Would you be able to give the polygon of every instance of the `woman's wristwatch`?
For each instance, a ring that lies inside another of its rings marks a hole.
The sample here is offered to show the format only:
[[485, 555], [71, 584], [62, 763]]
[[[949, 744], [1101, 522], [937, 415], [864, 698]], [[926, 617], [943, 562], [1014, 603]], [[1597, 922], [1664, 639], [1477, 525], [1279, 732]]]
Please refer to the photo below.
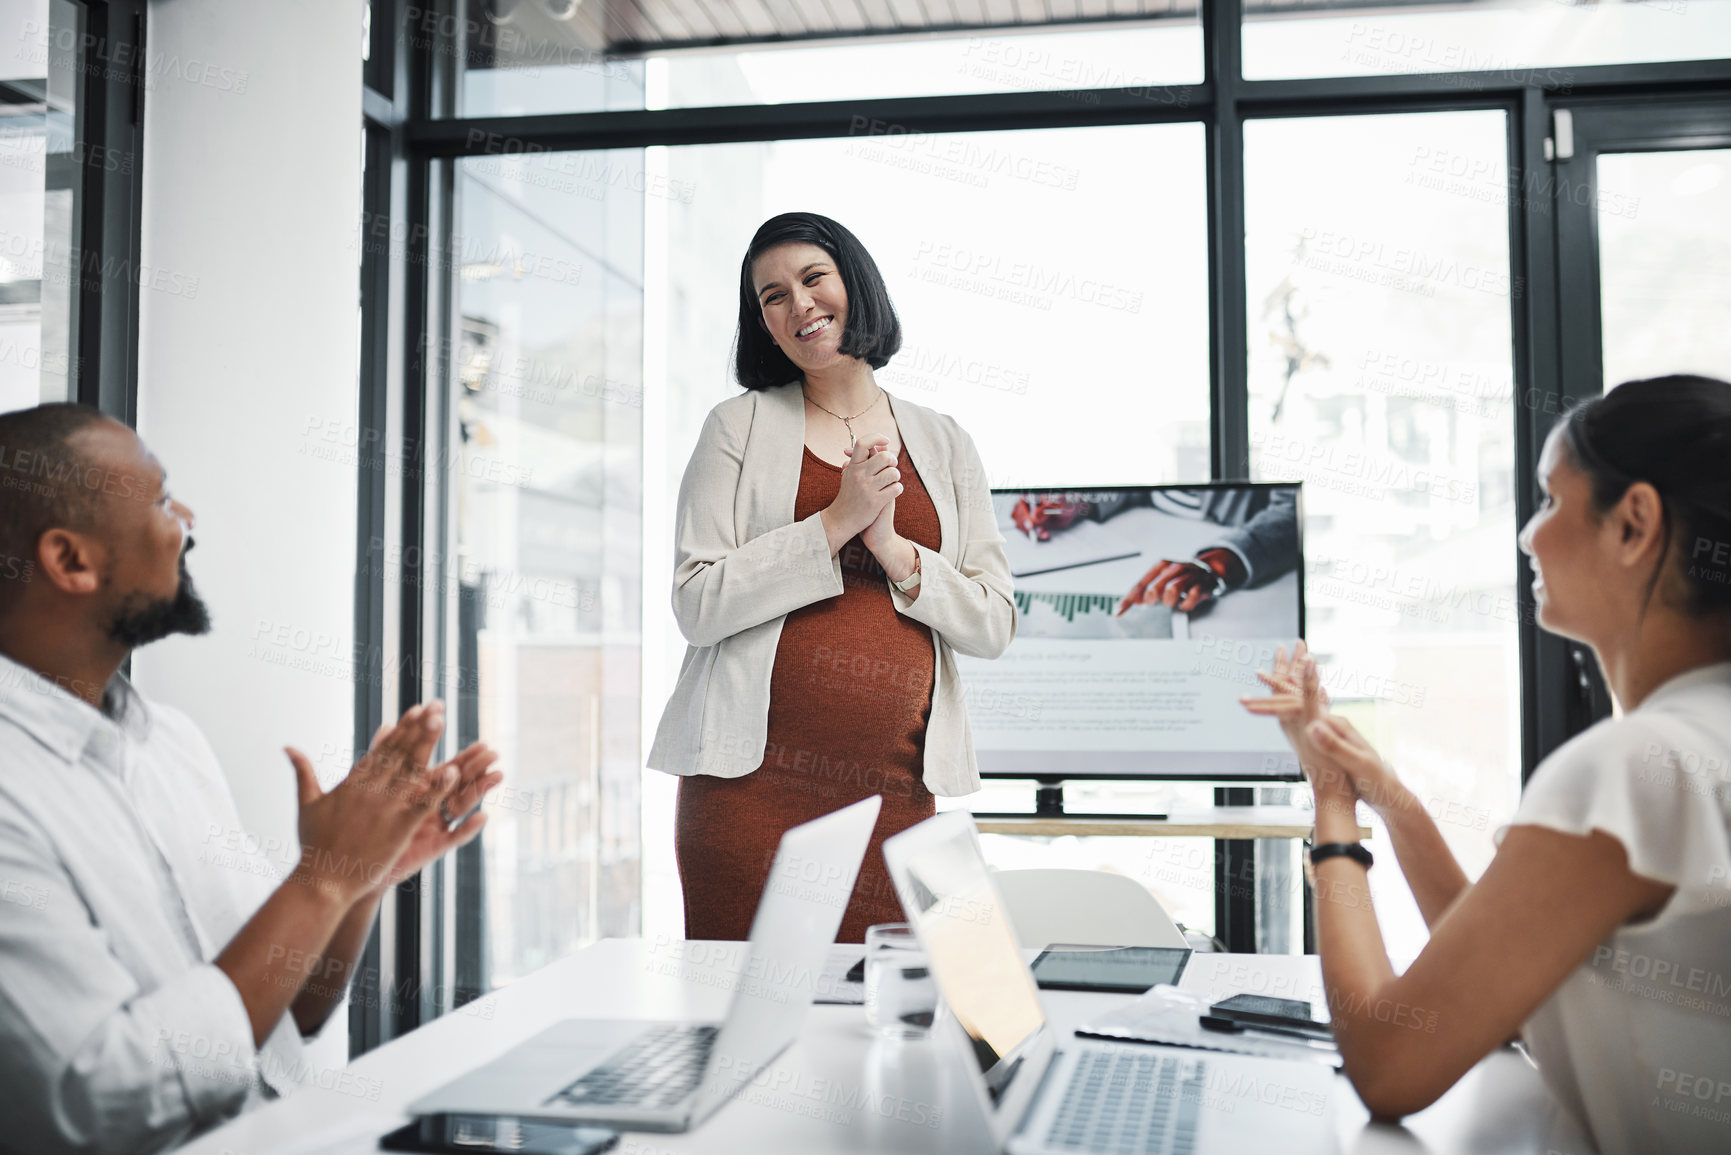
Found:
[[1373, 864], [1374, 860], [1371, 852], [1358, 841], [1341, 843], [1328, 843], [1312, 846], [1309, 852], [1309, 860], [1313, 867], [1328, 859], [1336, 857], [1347, 857], [1369, 869]]
[[892, 583], [896, 589], [905, 594], [911, 594], [919, 585], [921, 581], [920, 554], [916, 547], [914, 568], [911, 574], [906, 578], [900, 581]]

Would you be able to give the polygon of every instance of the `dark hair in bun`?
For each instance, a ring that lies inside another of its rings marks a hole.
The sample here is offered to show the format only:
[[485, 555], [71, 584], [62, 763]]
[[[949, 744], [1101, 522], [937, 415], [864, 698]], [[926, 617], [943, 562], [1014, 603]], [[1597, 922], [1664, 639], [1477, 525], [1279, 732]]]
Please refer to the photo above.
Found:
[[1674, 375], [1628, 382], [1577, 406], [1562, 417], [1557, 428], [1578, 467], [1589, 476], [1595, 508], [1602, 513], [1614, 506], [1635, 481], [1650, 483], [1661, 496], [1667, 554], [1674, 537], [1680, 544], [1680, 561], [1689, 594], [1686, 610], [1697, 615], [1731, 613], [1731, 383], [1703, 376]]

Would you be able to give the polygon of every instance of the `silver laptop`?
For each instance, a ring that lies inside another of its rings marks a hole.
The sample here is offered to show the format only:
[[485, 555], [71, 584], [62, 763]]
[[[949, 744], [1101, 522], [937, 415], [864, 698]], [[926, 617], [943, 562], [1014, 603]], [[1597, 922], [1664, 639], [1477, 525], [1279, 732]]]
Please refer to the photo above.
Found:
[[953, 1061], [973, 1085], [996, 1148], [1018, 1155], [1120, 1155], [1182, 1155], [1194, 1151], [1278, 1151], [1283, 1155], [1323, 1155], [1337, 1151], [1331, 1105], [1333, 1070], [1311, 1062], [1266, 1059], [1186, 1048], [1055, 1038], [981, 852], [973, 818], [951, 810], [884, 841], [884, 854], [904, 909], [917, 931], [946, 1008], [937, 1027], [939, 1045], [953, 1051]]
[[882, 802], [875, 796], [786, 831], [782, 838], [750, 931], [747, 961], [739, 977], [723, 1023], [569, 1020], [559, 1023], [501, 1056], [409, 1105], [410, 1114], [474, 1114], [599, 1123], [639, 1130], [682, 1131], [699, 1124], [772, 1061], [797, 1036], [844, 914]]

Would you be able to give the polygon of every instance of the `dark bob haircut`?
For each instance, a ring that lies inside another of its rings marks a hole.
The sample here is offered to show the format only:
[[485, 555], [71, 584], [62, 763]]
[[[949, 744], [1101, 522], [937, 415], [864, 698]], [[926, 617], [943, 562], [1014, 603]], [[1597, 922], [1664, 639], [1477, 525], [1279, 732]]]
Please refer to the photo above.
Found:
[[832, 219], [813, 213], [796, 212], [780, 214], [762, 224], [752, 239], [741, 265], [739, 307], [735, 346], [735, 377], [747, 390], [761, 390], [801, 380], [803, 374], [782, 351], [765, 328], [752, 277], [753, 264], [765, 252], [782, 244], [812, 244], [824, 250], [834, 262], [848, 297], [847, 315], [839, 352], [865, 361], [874, 369], [881, 368], [901, 349], [901, 328], [879, 269], [866, 249], [850, 231]]
[[[1555, 429], [1576, 466], [1590, 479], [1593, 509], [1602, 515], [1617, 503], [1634, 482], [1647, 482], [1660, 494], [1667, 557], [1675, 539], [1689, 596], [1686, 610], [1697, 615], [1731, 613], [1731, 429], [1731, 383], [1703, 376], [1675, 375], [1627, 382], [1566, 412]], [[1647, 595], [1650, 600], [1661, 571], [1656, 570]]]

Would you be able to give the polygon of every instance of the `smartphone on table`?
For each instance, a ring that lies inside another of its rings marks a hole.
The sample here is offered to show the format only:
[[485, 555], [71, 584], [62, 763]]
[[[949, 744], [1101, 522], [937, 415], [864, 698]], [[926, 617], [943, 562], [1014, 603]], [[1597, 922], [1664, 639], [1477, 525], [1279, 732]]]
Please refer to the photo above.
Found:
[[1260, 1027], [1303, 1034], [1321, 1038], [1333, 1038], [1330, 1023], [1316, 1021], [1310, 1002], [1250, 994], [1237, 994], [1210, 1006], [1210, 1015], [1247, 1028]]
[[594, 1155], [614, 1147], [620, 1134], [612, 1128], [522, 1119], [512, 1116], [437, 1114], [422, 1117], [380, 1139], [381, 1150], [442, 1153], [512, 1152], [518, 1155]]

